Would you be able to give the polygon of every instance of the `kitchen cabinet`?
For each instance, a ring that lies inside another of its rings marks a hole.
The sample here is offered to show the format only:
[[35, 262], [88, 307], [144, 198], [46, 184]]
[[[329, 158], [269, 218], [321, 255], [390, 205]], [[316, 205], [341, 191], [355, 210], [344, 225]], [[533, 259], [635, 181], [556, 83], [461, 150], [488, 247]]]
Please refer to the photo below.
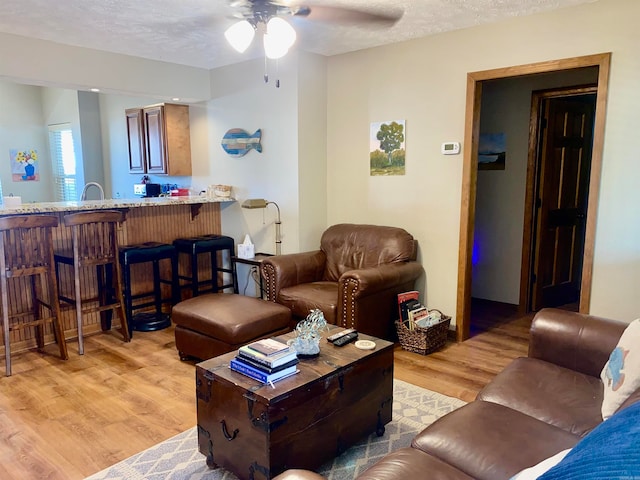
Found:
[[166, 103], [139, 108], [126, 109], [127, 128], [129, 148], [129, 173], [138, 173], [159, 174], [175, 176], [191, 176], [191, 158], [189, 116], [189, 109], [188, 105], [182, 105]]
[[126, 109], [127, 130], [129, 149], [129, 169], [130, 173], [142, 173], [146, 172], [145, 161], [145, 153], [144, 130], [142, 113], [142, 109], [136, 108], [134, 109]]

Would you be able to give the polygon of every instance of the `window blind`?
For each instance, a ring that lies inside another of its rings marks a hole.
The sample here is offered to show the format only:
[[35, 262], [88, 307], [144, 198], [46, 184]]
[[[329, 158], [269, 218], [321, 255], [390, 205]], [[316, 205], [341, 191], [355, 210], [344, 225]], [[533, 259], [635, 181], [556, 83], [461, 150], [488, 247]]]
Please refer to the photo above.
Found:
[[65, 124], [49, 125], [49, 139], [51, 154], [53, 175], [54, 179], [54, 194], [57, 201], [78, 201], [76, 171], [76, 159], [74, 147], [73, 134], [70, 123]]

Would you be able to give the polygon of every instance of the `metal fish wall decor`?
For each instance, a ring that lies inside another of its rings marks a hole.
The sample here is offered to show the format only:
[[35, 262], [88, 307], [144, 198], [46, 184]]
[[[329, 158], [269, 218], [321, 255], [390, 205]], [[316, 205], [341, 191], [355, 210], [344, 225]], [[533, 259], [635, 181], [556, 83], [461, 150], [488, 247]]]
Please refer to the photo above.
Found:
[[226, 132], [221, 142], [222, 147], [229, 156], [239, 157], [246, 155], [251, 149], [255, 149], [258, 152], [262, 152], [261, 137], [261, 129], [256, 130], [255, 134], [251, 135], [246, 131], [237, 127]]

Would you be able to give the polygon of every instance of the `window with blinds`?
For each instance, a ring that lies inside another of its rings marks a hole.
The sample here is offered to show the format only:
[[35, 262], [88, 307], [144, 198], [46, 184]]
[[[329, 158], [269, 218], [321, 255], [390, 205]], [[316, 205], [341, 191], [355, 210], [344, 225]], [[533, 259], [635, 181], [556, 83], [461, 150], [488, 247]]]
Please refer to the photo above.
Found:
[[55, 197], [56, 201], [78, 201], [76, 170], [76, 159], [74, 147], [73, 134], [70, 124], [49, 125], [49, 140], [51, 152], [52, 166], [55, 189]]

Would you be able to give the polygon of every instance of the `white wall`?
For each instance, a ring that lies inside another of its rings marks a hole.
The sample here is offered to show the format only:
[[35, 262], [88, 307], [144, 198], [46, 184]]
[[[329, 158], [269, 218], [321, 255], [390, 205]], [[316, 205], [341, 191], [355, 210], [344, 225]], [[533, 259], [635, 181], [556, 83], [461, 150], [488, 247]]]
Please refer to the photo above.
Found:
[[[599, 211], [597, 225], [591, 305], [591, 313], [631, 320], [640, 313], [640, 220], [634, 206], [640, 204], [640, 191], [635, 184], [640, 176], [640, 147], [637, 80], [640, 76], [640, 31], [637, 27], [640, 5], [636, 0], [609, 0], [508, 21], [328, 58], [328, 223], [347, 221], [380, 223], [404, 227], [417, 237], [426, 276], [426, 304], [454, 314], [456, 308], [462, 156], [444, 156], [439, 153], [441, 141], [462, 140], [464, 134], [466, 75], [470, 72], [611, 51], [612, 58]], [[407, 119], [407, 164], [405, 177], [370, 177], [368, 171], [368, 130], [370, 122], [391, 119]]]
[[[84, 177], [84, 182], [96, 182], [104, 187], [105, 180], [103, 156], [102, 141], [102, 135], [99, 102], [99, 94], [91, 92], [77, 91], [78, 119], [80, 126], [82, 150], [82, 162]], [[86, 193], [86, 199], [99, 199], [99, 192], [97, 188], [91, 186]], [[84, 184], [80, 185], [79, 194], [82, 190]]]
[[326, 58], [315, 55], [300, 55], [299, 62], [298, 115], [298, 149], [299, 217], [298, 221], [300, 236], [299, 251], [318, 250], [321, 236], [327, 225], [327, 206], [328, 184], [326, 163], [327, 151], [326, 147], [327, 125], [327, 95]]
[[[212, 72], [212, 99], [207, 103], [208, 149], [195, 155], [200, 161], [194, 164], [194, 183], [199, 182], [204, 185], [211, 183], [229, 184], [233, 186], [233, 194], [238, 202], [224, 207], [222, 211], [222, 222], [223, 232], [240, 242], [248, 232], [256, 248], [256, 252], [275, 253], [275, 228], [276, 210], [272, 205], [263, 210], [244, 210], [239, 206], [246, 198], [264, 198], [277, 203], [281, 210], [283, 253], [295, 252], [299, 249], [298, 210], [298, 167], [297, 58], [294, 54], [281, 60], [279, 68], [280, 89], [275, 87], [275, 72], [271, 72], [269, 84], [263, 82], [263, 60], [251, 61], [217, 69]], [[262, 153], [253, 150], [241, 157], [232, 157], [226, 154], [220, 144], [223, 135], [231, 128], [241, 128], [252, 134], [258, 129], [262, 129]]]
[[529, 142], [529, 126], [532, 92], [536, 90], [597, 83], [597, 68], [587, 68], [571, 71], [491, 81], [483, 83], [480, 129], [480, 133], [505, 133], [507, 152], [504, 170], [478, 170], [472, 280], [472, 297], [514, 304], [519, 303], [525, 193]]
[[[46, 180], [51, 178], [50, 157], [48, 142], [48, 132], [44, 118], [40, 87], [22, 85], [0, 80], [0, 137], [0, 182], [4, 196], [11, 194], [22, 197], [23, 202], [29, 202], [49, 200], [52, 194], [52, 188], [50, 182]], [[41, 180], [37, 182], [31, 181], [13, 182], [12, 177], [10, 159], [10, 152], [13, 149], [19, 150], [36, 149], [38, 154], [38, 166]]]
[[[104, 162], [102, 156], [102, 131], [100, 123], [100, 100], [98, 93], [80, 91], [77, 93], [78, 99], [78, 117], [80, 124], [80, 129], [82, 145], [82, 153], [84, 177], [84, 182], [96, 182], [104, 188]], [[100, 193], [96, 187], [91, 187], [86, 190], [85, 199], [90, 200], [100, 198]], [[107, 198], [105, 191], [105, 198]]]
[[[73, 90], [51, 87], [40, 88], [41, 92], [44, 121], [44, 127], [48, 134], [48, 125], [52, 125], [69, 123], [72, 131], [76, 164], [76, 171], [77, 191], [79, 196], [84, 184], [84, 151], [82, 145], [82, 135], [79, 112], [79, 105], [77, 92]], [[51, 196], [43, 198], [38, 201], [51, 201], [55, 199], [55, 187], [51, 186], [52, 190]], [[48, 139], [47, 140], [47, 149], [49, 148]], [[51, 165], [50, 157], [47, 161]], [[51, 178], [50, 176], [49, 182], [52, 186]]]

